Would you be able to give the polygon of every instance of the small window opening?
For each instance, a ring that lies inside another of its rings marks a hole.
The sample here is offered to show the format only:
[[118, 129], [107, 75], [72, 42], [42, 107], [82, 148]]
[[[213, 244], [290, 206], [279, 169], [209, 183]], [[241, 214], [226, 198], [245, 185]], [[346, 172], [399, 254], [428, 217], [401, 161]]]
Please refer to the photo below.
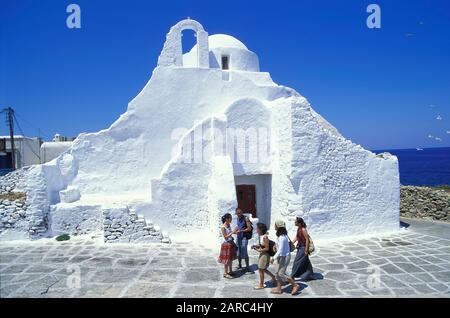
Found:
[[222, 56], [222, 70], [229, 70], [229, 56]]

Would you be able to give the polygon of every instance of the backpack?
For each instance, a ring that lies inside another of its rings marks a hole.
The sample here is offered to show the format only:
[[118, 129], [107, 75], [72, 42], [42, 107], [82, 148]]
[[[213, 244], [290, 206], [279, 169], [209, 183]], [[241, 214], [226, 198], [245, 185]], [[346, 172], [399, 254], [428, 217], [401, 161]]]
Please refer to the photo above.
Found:
[[[313, 241], [310, 235], [308, 234], [309, 246], [308, 251], [307, 251], [309, 256], [310, 255], [315, 252], [315, 246]], [[303, 233], [302, 231], [302, 236], [304, 236]]]
[[246, 238], [248, 240], [252, 239], [253, 235], [253, 226], [251, 222], [247, 217], [246, 220], [247, 223], [247, 219], [251, 225], [251, 227], [250, 225], [251, 231], [243, 233], [244, 238]]
[[269, 254], [271, 257], [275, 256], [276, 252], [276, 243], [273, 241], [269, 239]]

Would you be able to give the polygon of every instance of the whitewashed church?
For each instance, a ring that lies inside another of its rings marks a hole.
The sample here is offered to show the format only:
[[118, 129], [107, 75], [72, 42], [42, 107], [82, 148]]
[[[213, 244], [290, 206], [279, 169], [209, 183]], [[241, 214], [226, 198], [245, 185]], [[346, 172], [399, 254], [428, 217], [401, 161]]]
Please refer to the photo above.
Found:
[[[293, 89], [273, 83], [269, 73], [260, 71], [258, 56], [236, 38], [222, 34], [210, 35], [196, 20], [186, 19], [171, 28], [151, 78], [141, 92], [129, 103], [127, 111], [110, 127], [97, 133], [81, 134], [68, 151], [48, 164], [35, 166], [27, 172], [27, 189], [28, 200], [27, 223], [21, 228], [12, 228], [0, 235], [0, 239], [20, 234], [30, 238], [66, 234], [76, 235], [102, 231], [106, 242], [140, 242], [174, 240], [198, 233], [217, 233], [220, 216], [239, 207], [260, 221], [271, 225], [278, 219], [285, 219], [291, 227], [296, 216], [303, 216], [315, 237], [328, 238], [396, 231], [399, 227], [399, 173], [397, 157], [386, 154], [377, 155], [346, 139], [329, 123], [312, 109], [308, 101]], [[182, 34], [183, 30], [194, 30], [197, 43], [186, 55], [182, 53]]]

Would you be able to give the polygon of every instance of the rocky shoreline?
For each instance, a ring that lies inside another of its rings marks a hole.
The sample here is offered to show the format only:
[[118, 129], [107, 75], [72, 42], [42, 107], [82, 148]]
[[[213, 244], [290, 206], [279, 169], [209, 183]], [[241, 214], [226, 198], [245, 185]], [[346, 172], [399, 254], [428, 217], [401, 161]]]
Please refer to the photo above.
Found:
[[413, 218], [417, 218], [450, 222], [450, 188], [430, 187], [406, 186], [401, 186], [401, 196], [400, 213], [402, 217]]

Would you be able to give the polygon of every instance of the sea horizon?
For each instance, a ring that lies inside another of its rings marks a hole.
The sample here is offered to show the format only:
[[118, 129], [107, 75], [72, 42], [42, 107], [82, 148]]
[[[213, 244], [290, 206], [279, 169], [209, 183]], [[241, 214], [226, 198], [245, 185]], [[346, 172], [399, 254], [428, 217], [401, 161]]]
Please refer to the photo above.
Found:
[[387, 149], [371, 150], [375, 153], [388, 152], [396, 156], [399, 160], [400, 180], [401, 185], [422, 186], [435, 186], [450, 185], [450, 147], [433, 147], [431, 148], [418, 148], [396, 149]]
[[387, 148], [371, 149], [370, 151], [377, 153], [379, 153], [385, 151], [390, 151], [407, 150], [415, 150], [420, 149], [424, 150], [431, 149], [441, 149], [450, 148], [450, 146], [445, 146], [447, 147], [428, 147], [404, 148]]

